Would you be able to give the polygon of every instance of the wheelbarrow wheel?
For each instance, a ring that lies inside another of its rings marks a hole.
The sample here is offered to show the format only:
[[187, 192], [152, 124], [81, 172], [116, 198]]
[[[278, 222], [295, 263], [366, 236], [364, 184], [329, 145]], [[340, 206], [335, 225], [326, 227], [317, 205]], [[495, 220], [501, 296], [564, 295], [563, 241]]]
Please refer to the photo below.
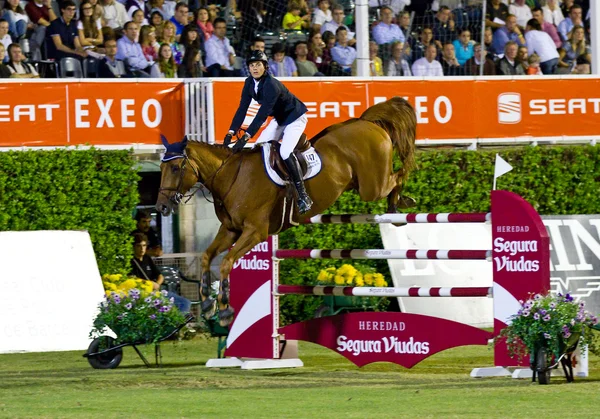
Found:
[[104, 352], [96, 355], [88, 355], [87, 359], [90, 365], [95, 369], [114, 369], [119, 365], [123, 357], [122, 348], [118, 348], [108, 351], [107, 350], [114, 346], [114, 339], [109, 336], [100, 336], [92, 341], [88, 348], [88, 354], [93, 354], [99, 352]]
[[548, 368], [548, 360], [546, 350], [543, 348], [538, 348], [536, 355], [536, 364], [535, 366], [537, 371], [538, 379], [539, 384], [544, 385], [549, 384], [551, 375], [551, 369]]

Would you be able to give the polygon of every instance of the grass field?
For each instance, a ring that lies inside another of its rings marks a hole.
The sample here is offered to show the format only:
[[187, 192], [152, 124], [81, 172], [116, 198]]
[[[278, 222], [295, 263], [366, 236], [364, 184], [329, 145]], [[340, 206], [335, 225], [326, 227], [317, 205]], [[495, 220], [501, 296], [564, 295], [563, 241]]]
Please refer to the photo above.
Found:
[[[209, 370], [204, 367], [206, 360], [215, 356], [216, 344], [215, 340], [198, 337], [191, 341], [162, 343], [164, 368], [146, 368], [132, 348], [125, 348], [123, 363], [115, 370], [93, 370], [79, 352], [66, 352], [0, 355], [0, 417], [123, 417], [127, 418], [176, 417], [261, 418], [315, 418], [482, 417], [595, 418], [600, 400], [600, 359], [593, 357], [590, 363], [591, 377], [568, 385], [564, 378], [553, 378], [549, 386], [541, 386], [530, 381], [505, 378], [473, 379], [468, 376], [473, 367], [493, 365], [492, 351], [484, 347], [469, 347], [457, 348], [435, 355], [410, 370], [391, 364], [374, 364], [358, 369], [339, 355], [314, 345], [300, 342], [300, 355], [305, 364], [304, 369], [247, 371], [225, 369]], [[149, 360], [153, 358], [153, 346], [141, 347]]]

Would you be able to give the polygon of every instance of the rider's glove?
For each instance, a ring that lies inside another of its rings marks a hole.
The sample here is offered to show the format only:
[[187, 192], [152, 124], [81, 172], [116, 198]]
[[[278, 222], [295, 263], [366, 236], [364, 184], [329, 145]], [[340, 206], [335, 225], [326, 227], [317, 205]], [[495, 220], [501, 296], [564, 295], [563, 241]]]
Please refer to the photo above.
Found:
[[223, 143], [224, 146], [227, 147], [230, 145], [233, 135], [234, 132], [233, 131], [229, 131], [225, 137]]
[[241, 151], [244, 147], [251, 137], [248, 133], [245, 133], [235, 144], [232, 148], [233, 152], [235, 153]]

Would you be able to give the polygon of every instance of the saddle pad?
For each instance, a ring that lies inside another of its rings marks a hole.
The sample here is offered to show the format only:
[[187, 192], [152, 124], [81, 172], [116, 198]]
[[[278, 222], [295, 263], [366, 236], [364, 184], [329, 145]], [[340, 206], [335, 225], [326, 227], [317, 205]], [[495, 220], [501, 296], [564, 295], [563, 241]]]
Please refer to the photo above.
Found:
[[[322, 166], [322, 161], [316, 150], [311, 146], [309, 149], [302, 153], [307, 163], [307, 170], [303, 177], [304, 181], [310, 179], [320, 173]], [[269, 164], [272, 147], [267, 142], [262, 145], [263, 165], [267, 174], [271, 181], [280, 186], [285, 186], [288, 182], [283, 180]]]

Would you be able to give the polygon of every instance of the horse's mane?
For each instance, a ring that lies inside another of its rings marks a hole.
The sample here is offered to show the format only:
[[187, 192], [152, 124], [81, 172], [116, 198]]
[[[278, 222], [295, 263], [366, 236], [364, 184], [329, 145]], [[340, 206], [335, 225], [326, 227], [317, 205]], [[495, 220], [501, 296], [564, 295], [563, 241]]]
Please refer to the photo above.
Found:
[[416, 122], [416, 115], [414, 110], [408, 101], [400, 97], [394, 97], [385, 102], [382, 102], [370, 107], [364, 111], [360, 118], [373, 123], [379, 126], [385, 130], [391, 138], [403, 164], [404, 176], [406, 178], [409, 172], [414, 169], [416, 165], [414, 156], [415, 152]]

